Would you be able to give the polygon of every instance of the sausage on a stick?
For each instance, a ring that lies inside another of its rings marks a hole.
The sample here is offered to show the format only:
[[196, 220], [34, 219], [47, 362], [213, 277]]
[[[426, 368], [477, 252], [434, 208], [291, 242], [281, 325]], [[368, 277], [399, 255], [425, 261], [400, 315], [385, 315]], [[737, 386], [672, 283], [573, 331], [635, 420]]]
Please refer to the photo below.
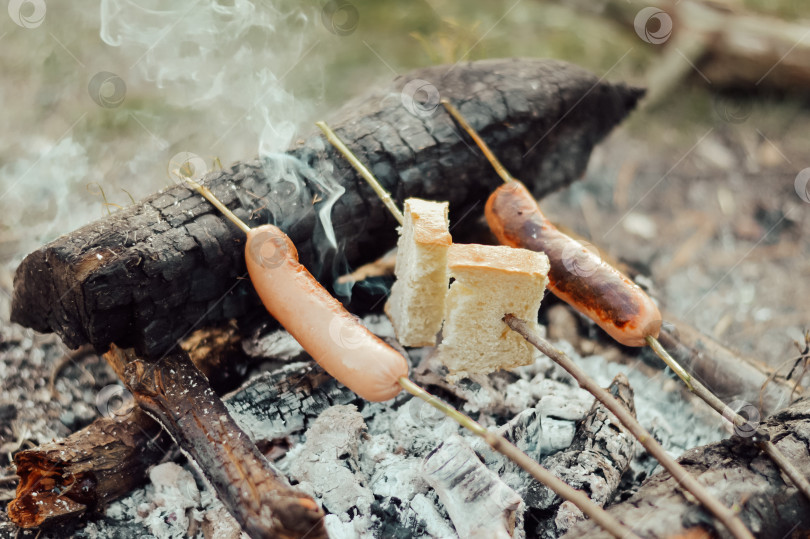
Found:
[[698, 380], [693, 378], [663, 347], [657, 339], [662, 322], [660, 312], [646, 293], [629, 279], [574, 239], [561, 232], [543, 215], [536, 201], [526, 187], [509, 173], [473, 128], [449, 101], [442, 100], [443, 106], [476, 143], [501, 178], [505, 183], [491, 194], [485, 207], [486, 219], [493, 233], [501, 243], [545, 252], [550, 260], [549, 287], [553, 293], [590, 318], [620, 343], [631, 346], [648, 346], [682, 379], [689, 389], [754, 441], [781, 467], [799, 489], [810, 499], [810, 483], [767, 438], [767, 434], [724, 403]]
[[287, 235], [276, 226], [267, 224], [252, 229], [237, 217], [205, 187], [187, 178], [188, 183], [247, 234], [246, 263], [250, 278], [264, 306], [327, 372], [364, 399], [375, 402], [386, 401], [396, 396], [400, 390], [399, 378], [408, 376], [408, 364], [404, 357], [368, 330], [333, 297], [326, 290], [298, 260], [297, 250]]

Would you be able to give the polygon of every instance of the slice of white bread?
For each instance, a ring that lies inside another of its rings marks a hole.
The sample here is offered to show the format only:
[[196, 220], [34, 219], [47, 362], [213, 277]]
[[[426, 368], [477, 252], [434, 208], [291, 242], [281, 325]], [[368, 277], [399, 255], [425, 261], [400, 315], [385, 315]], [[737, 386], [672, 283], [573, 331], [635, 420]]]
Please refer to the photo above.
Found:
[[546, 254], [504, 246], [468, 245], [454, 244], [449, 248], [448, 263], [450, 275], [454, 278], [447, 299], [442, 341], [438, 349], [438, 359], [451, 371], [448, 380], [453, 381], [471, 374], [481, 374], [531, 364], [535, 357], [535, 349], [522, 337], [511, 330], [501, 319], [509, 312], [535, 325], [538, 312], [548, 280], [549, 263]]
[[403, 346], [430, 346], [436, 344], [436, 335], [441, 328], [449, 282], [447, 255], [452, 239], [448, 229], [448, 203], [428, 201], [410, 197], [404, 203], [404, 222], [401, 228], [395, 270], [396, 280], [384, 309], [395, 329], [398, 340]]

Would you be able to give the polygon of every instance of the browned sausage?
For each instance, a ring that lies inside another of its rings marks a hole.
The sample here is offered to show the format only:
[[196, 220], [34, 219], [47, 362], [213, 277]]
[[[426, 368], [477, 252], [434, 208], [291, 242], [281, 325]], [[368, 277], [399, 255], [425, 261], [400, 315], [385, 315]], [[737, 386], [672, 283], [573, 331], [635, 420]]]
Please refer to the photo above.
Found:
[[264, 225], [247, 231], [246, 262], [252, 283], [266, 308], [326, 371], [361, 397], [370, 401], [384, 401], [393, 398], [400, 391], [399, 378], [408, 376], [408, 365], [404, 357], [369, 331], [334, 298], [323, 287], [299, 261], [296, 248], [287, 235], [274, 225]]
[[524, 185], [518, 181], [509, 181], [491, 194], [485, 208], [486, 219], [493, 233], [502, 244], [544, 252], [550, 260], [549, 287], [554, 294], [591, 319], [621, 344], [629, 346], [645, 346], [645, 336], [658, 337], [662, 319], [660, 312], [646, 293], [632, 281], [577, 241], [558, 230], [541, 212], [535, 199]]

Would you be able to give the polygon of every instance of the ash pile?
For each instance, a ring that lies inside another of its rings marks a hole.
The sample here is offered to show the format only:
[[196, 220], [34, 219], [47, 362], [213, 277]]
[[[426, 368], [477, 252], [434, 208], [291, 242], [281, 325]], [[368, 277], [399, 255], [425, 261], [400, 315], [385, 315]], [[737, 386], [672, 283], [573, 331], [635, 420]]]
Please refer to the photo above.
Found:
[[[259, 372], [223, 399], [237, 423], [296, 488], [313, 496], [326, 512], [325, 525], [330, 537], [559, 537], [583, 515], [476, 438], [419, 399], [404, 394], [387, 403], [367, 403], [315, 366], [286, 330], [277, 330], [240, 344], [246, 352], [242, 362]], [[579, 388], [567, 374], [542, 355], [533, 365], [449, 383], [442, 381], [447, 372], [435, 360], [435, 347], [409, 349], [413, 379], [477, 419], [484, 426], [499, 430], [517, 446], [559, 476], [604, 505], [627, 499], [658, 465], [589, 393]], [[194, 468], [176, 451], [168, 450], [147, 472], [146, 484], [107, 506], [105, 511], [53, 534], [70, 533], [77, 537], [187, 537], [228, 538], [247, 537]], [[608, 361], [604, 355], [581, 356], [568, 341], [554, 341], [581, 364], [601, 384], [612, 389], [668, 451], [677, 456], [690, 448], [728, 436], [723, 423], [691, 398], [672, 377], [648, 367], [639, 359], [623, 363]], [[393, 340], [393, 329], [385, 316], [365, 316], [363, 323], [381, 337]], [[125, 419], [128, 409], [107, 409], [112, 419]], [[593, 344], [584, 339], [581, 344], [585, 349]], [[559, 323], [551, 331], [565, 331]]]

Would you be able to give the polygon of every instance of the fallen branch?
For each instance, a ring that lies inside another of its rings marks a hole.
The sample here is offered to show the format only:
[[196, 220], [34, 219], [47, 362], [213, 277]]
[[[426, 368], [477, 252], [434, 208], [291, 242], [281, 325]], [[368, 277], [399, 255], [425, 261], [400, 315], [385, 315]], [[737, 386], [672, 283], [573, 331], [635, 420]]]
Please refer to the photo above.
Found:
[[[16, 524], [23, 527], [48, 527], [71, 518], [102, 510], [110, 503], [127, 494], [145, 482], [147, 468], [159, 461], [171, 445], [170, 438], [151, 417], [137, 408], [126, 414], [100, 418], [63, 440], [20, 452], [14, 456], [20, 483], [15, 501], [9, 504], [9, 515]], [[224, 398], [225, 404], [237, 423], [260, 448], [271, 444], [273, 440], [304, 431], [308, 423], [333, 404], [346, 404], [357, 400], [357, 396], [310, 362], [297, 362], [255, 377]], [[219, 350], [213, 350], [208, 356], [219, 356]]]
[[524, 321], [508, 313], [504, 318], [504, 322], [513, 330], [520, 334], [530, 343], [564, 369], [575, 378], [579, 385], [591, 393], [611, 411], [656, 460], [675, 477], [683, 488], [687, 490], [724, 524], [723, 525], [736, 537], [752, 538], [751, 534], [736, 514], [722, 503], [700, 483], [695, 478], [688, 474], [638, 422], [631, 414], [626, 411], [612, 395], [602, 388], [569, 358], [541, 337]]
[[[794, 384], [775, 374], [770, 367], [734, 352], [688, 324], [665, 314], [666, 319], [673, 322], [675, 330], [663, 329], [659, 337], [661, 343], [688, 372], [700, 380], [713, 392], [723, 400], [741, 400], [757, 406], [763, 416], [768, 416], [790, 404], [794, 390]], [[660, 366], [660, 362], [656, 359], [652, 364]], [[803, 388], [798, 388], [798, 395]]]
[[[659, 102], [678, 85], [679, 81], [689, 75], [698, 75], [714, 87], [732, 87], [753, 90], [758, 87], [790, 92], [801, 92], [810, 87], [810, 41], [806, 40], [810, 25], [807, 21], [786, 21], [767, 15], [747, 12], [738, 1], [713, 2], [705, 0], [649, 0], [643, 5], [622, 0], [599, 0], [591, 2], [560, 0], [566, 4], [573, 4], [579, 9], [606, 15], [616, 20], [632, 32], [637, 23], [641, 40], [662, 45], [663, 54], [655, 63], [648, 77], [650, 85], [650, 102]], [[665, 23], [657, 18], [653, 19], [654, 11], [637, 21], [641, 9], [648, 6], [655, 8], [669, 19], [664, 27], [655, 25]], [[733, 116], [741, 111], [731, 108], [717, 113]]]
[[138, 359], [131, 353], [114, 347], [104, 356], [133, 395], [138, 405], [156, 419], [186, 453], [202, 475], [206, 478], [223, 504], [251, 537], [326, 537], [323, 521], [323, 512], [311, 498], [296, 491], [288, 485], [285, 478], [274, 469], [234, 421], [224, 404], [210, 387], [207, 380], [193, 364], [184, 352], [174, 352], [155, 362]]

